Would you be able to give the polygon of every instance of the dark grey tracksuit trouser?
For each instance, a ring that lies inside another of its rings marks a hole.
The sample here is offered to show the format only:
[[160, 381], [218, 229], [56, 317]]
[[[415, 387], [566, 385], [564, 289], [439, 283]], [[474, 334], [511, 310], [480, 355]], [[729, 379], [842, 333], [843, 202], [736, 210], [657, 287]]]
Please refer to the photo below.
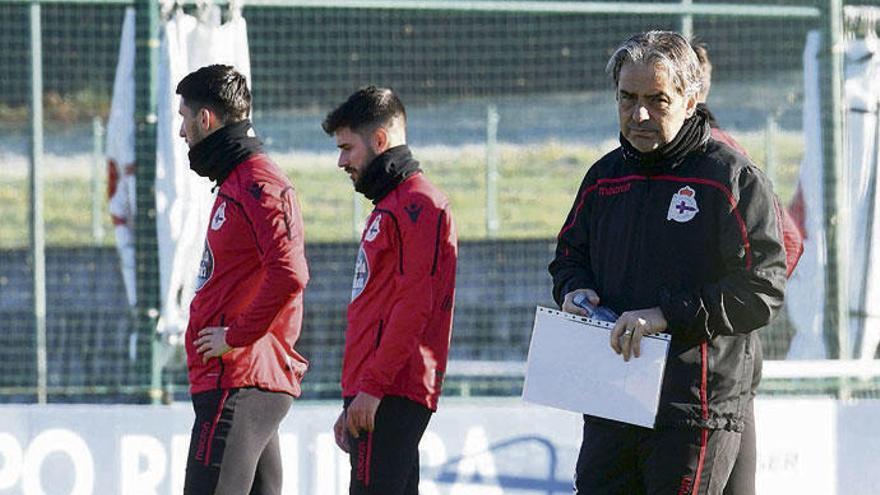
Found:
[[193, 395], [192, 399], [196, 417], [191, 436], [185, 479], [184, 495], [281, 495], [282, 483], [282, 465], [279, 442], [278, 427], [292, 405], [293, 397], [284, 393], [270, 392], [254, 388], [238, 388], [225, 390], [214, 390]]

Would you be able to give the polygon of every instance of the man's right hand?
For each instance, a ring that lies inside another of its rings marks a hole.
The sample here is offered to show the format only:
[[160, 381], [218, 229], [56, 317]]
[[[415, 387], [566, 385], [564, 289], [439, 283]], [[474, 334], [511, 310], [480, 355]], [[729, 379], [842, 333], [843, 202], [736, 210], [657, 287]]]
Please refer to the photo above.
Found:
[[340, 414], [334, 425], [333, 429], [336, 443], [339, 448], [349, 454], [349, 448], [346, 433], [346, 413], [344, 409]]
[[561, 308], [562, 311], [583, 316], [588, 316], [587, 311], [583, 308], [574, 304], [573, 300], [576, 295], [580, 293], [585, 294], [590, 303], [598, 307], [599, 305], [600, 299], [597, 293], [592, 289], [576, 289], [566, 294]]

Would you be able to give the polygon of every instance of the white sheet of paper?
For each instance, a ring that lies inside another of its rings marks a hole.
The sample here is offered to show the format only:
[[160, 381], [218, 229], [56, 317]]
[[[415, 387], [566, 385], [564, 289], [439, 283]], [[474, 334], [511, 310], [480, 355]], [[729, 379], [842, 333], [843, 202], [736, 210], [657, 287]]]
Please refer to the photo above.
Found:
[[659, 401], [660, 391], [671, 336], [665, 334], [644, 337], [641, 342], [641, 355], [626, 362], [610, 348], [609, 341], [612, 324], [538, 306], [529, 351], [523, 394], [523, 400], [534, 403], [653, 428]]

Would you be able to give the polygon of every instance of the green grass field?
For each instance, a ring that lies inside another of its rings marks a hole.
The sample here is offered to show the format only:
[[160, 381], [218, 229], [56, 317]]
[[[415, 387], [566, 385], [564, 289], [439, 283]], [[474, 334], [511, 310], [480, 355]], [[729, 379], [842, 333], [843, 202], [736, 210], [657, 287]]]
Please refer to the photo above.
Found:
[[[578, 186], [588, 167], [615, 144], [610, 142], [600, 148], [548, 142], [540, 145], [500, 145], [499, 151], [498, 213], [500, 222], [499, 238], [548, 238], [556, 235], [571, 205]], [[354, 239], [354, 195], [349, 178], [335, 167], [336, 155], [328, 154], [288, 154], [272, 156], [289, 175], [300, 195], [307, 237], [311, 242]], [[480, 146], [420, 148], [414, 144], [414, 151], [430, 178], [450, 196], [460, 237], [464, 239], [486, 238], [486, 206], [485, 149]], [[106, 236], [94, 240], [91, 230], [91, 208], [92, 196], [88, 165], [89, 157], [84, 157], [70, 166], [47, 167], [45, 182], [45, 219], [47, 244], [57, 246], [113, 244], [112, 228], [103, 198], [102, 220]], [[28, 245], [28, 184], [26, 176], [0, 171], [0, 248], [22, 247]], [[784, 204], [792, 196], [803, 151], [802, 137], [795, 133], [781, 133], [776, 138], [776, 166], [773, 174], [777, 191]], [[765, 160], [764, 134], [735, 135], [760, 166]], [[370, 211], [369, 202], [360, 200], [362, 217]], [[71, 157], [47, 157], [47, 160], [69, 161]]]

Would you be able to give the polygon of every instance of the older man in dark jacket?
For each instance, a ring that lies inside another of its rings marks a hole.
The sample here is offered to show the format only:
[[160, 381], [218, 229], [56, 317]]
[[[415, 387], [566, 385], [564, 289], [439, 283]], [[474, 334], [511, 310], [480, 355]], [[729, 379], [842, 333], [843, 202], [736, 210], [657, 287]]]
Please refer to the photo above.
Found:
[[786, 268], [780, 223], [770, 182], [747, 158], [712, 139], [706, 114], [697, 109], [696, 95], [700, 85], [700, 69], [691, 45], [677, 33], [654, 31], [628, 38], [613, 54], [607, 68], [615, 83], [622, 145], [599, 160], [587, 173], [559, 236], [556, 257], [550, 266], [555, 298], [565, 312], [585, 314], [572, 300], [582, 293], [593, 304], [607, 306], [621, 315], [610, 335], [610, 347], [625, 359], [638, 358], [642, 336], [663, 331], [673, 336], [654, 430], [585, 416], [583, 441], [576, 470], [576, 492], [595, 494], [672, 493], [721, 493], [737, 454], [756, 356], [757, 329], [767, 325], [782, 305]]

